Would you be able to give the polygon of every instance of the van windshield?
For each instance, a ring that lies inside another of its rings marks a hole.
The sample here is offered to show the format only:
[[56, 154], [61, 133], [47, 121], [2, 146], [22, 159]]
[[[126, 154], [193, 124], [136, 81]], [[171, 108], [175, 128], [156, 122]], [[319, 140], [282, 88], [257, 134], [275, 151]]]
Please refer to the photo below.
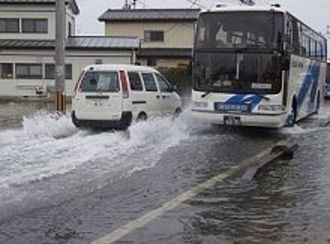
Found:
[[90, 71], [86, 72], [84, 77], [81, 83], [80, 88], [82, 92], [119, 92], [120, 90], [119, 84], [118, 73], [116, 72], [109, 72]]

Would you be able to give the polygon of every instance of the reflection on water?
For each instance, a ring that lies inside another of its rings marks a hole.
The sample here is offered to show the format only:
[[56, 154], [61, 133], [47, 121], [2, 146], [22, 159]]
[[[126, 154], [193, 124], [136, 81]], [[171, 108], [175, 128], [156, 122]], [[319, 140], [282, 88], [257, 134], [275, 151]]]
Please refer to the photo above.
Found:
[[218, 186], [213, 190], [204, 193], [188, 203], [194, 210], [194, 216], [186, 223], [185, 229], [193, 229], [196, 240], [204, 240], [208, 244], [215, 236], [217, 240], [229, 240], [235, 243], [330, 243], [330, 163], [330, 129], [300, 136], [301, 144], [293, 160], [280, 162], [273, 166], [265, 168], [256, 178], [253, 182], [232, 181]]

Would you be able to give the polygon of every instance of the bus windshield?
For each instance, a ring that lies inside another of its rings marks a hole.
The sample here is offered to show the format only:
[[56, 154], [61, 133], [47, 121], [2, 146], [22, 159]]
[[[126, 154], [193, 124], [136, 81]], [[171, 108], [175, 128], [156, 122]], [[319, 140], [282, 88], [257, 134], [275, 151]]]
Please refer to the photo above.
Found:
[[261, 12], [250, 11], [246, 12], [210, 12], [202, 14], [199, 19], [198, 23], [195, 48], [207, 49], [218, 48], [264, 48], [281, 49], [283, 28], [283, 14], [275, 12]]
[[275, 94], [281, 92], [282, 78], [282, 63], [283, 58], [282, 54], [283, 14], [275, 12], [261, 12], [250, 11], [246, 12], [217, 12], [205, 13], [200, 16], [198, 23], [194, 53], [194, 77], [195, 89], [201, 91], [236, 93], [250, 93]]
[[195, 89], [201, 91], [233, 93], [249, 93], [272, 94], [276, 94], [280, 92], [282, 87], [281, 68], [281, 56], [272, 54], [230, 53], [216, 53], [201, 53], [195, 53], [194, 76]]

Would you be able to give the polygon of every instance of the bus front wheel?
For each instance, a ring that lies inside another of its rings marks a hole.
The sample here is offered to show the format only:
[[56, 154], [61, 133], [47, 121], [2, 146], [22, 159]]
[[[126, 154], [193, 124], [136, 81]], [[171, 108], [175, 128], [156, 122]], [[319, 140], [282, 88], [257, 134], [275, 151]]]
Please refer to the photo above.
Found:
[[289, 122], [288, 124], [293, 127], [295, 125], [297, 118], [297, 111], [295, 99], [292, 104], [292, 105], [289, 118]]
[[317, 99], [316, 107], [315, 112], [315, 114], [318, 114], [320, 107], [321, 103], [320, 96], [320, 92], [318, 92]]

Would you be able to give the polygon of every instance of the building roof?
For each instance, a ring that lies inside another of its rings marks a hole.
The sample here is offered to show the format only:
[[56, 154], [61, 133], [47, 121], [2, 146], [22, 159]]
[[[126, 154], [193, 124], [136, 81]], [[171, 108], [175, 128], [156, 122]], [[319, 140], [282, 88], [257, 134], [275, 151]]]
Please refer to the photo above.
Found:
[[[117, 37], [87, 36], [77, 36], [73, 37], [69, 37], [67, 40], [66, 47], [67, 49], [88, 50], [101, 50], [124, 49], [138, 49], [139, 45], [139, 39], [134, 37]], [[15, 40], [0, 40], [0, 48], [21, 49], [55, 49], [55, 40]]]
[[199, 14], [201, 10], [199, 9], [192, 9], [186, 8], [188, 9], [109, 9], [97, 19], [100, 21], [113, 22], [125, 22], [146, 21], [183, 21], [187, 22], [192, 21], [196, 21]]
[[[0, 4], [55, 4], [55, 1], [57, 0], [0, 0]], [[76, 15], [79, 14], [79, 8], [77, 3], [76, 0], [65, 0], [67, 4], [69, 4], [72, 10]]]

